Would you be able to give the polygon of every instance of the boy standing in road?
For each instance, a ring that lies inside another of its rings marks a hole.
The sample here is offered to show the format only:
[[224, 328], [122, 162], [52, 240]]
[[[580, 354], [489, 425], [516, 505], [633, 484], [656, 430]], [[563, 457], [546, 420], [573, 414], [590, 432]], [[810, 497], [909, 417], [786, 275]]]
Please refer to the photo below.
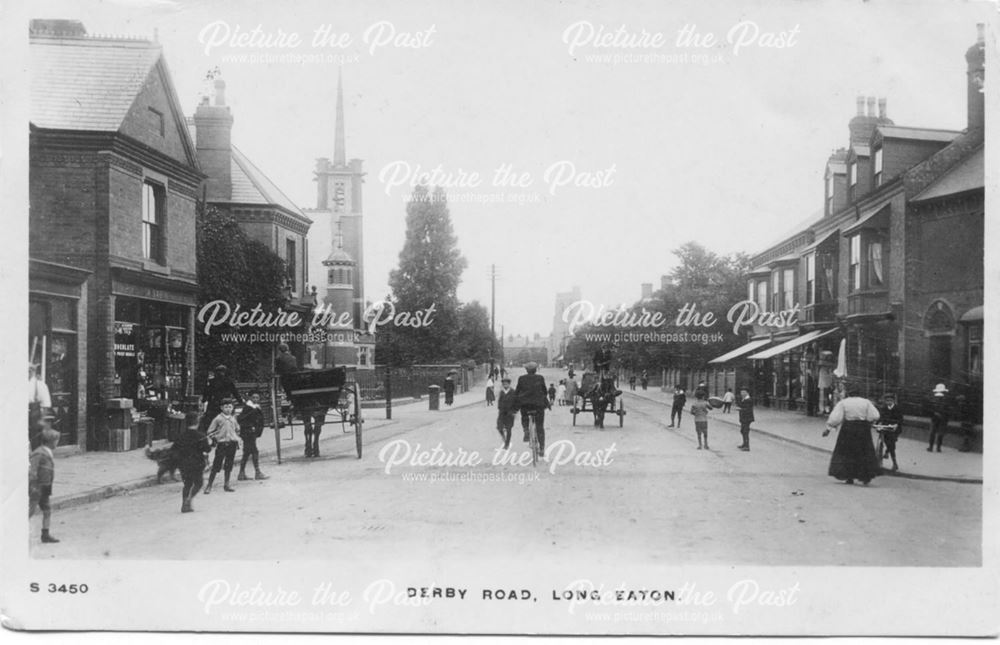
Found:
[[497, 400], [497, 407], [498, 413], [496, 426], [503, 442], [503, 449], [509, 449], [511, 434], [517, 408], [517, 396], [511, 388], [511, 380], [508, 376], [502, 379], [502, 388]]
[[[893, 429], [883, 431], [883, 440], [886, 454], [892, 458], [892, 471], [898, 471], [898, 465], [896, 455], [896, 451], [897, 439], [900, 435], [902, 430], [903, 416], [901, 409], [896, 406], [896, 399], [893, 393], [888, 393], [883, 396], [884, 406], [879, 409], [881, 423], [885, 425], [892, 425]], [[883, 459], [886, 455], [879, 455], [879, 460]]]
[[263, 480], [269, 478], [259, 469], [259, 453], [255, 441], [262, 435], [264, 423], [263, 413], [259, 405], [259, 393], [253, 392], [237, 419], [240, 435], [243, 442], [243, 452], [237, 480], [243, 481], [248, 479], [245, 473], [246, 463], [252, 459], [255, 472], [254, 480]]
[[686, 397], [685, 392], [681, 385], [677, 384], [674, 389], [670, 421], [670, 425], [667, 427], [675, 427], [675, 417], [676, 419], [676, 427], [680, 427], [681, 418], [686, 402]]
[[[43, 512], [41, 535], [41, 543], [58, 543], [59, 540], [50, 535], [50, 527], [51, 515], [50, 500], [54, 478], [54, 450], [58, 444], [60, 437], [60, 433], [49, 427], [45, 427], [41, 433], [41, 445], [30, 454], [29, 483], [29, 519], [34, 513], [36, 506]], [[50, 417], [43, 417], [42, 423], [46, 424]]]
[[703, 449], [703, 437], [704, 439], [704, 449], [709, 450], [707, 434], [708, 426], [708, 413], [711, 406], [706, 399], [706, 395], [703, 391], [699, 390], [694, 394], [696, 399], [691, 408], [691, 413], [694, 419], [695, 427], [698, 440], [698, 449]]
[[740, 429], [742, 437], [742, 444], [737, 448], [744, 451], [750, 451], [749, 440], [750, 425], [755, 420], [753, 411], [754, 403], [747, 388], [741, 388], [740, 392], [740, 396], [736, 404], [739, 411]]
[[208, 433], [208, 438], [216, 443], [214, 459], [208, 483], [204, 490], [204, 494], [210, 494], [216, 476], [220, 470], [224, 470], [224, 492], [236, 492], [230, 485], [230, 478], [239, 441], [239, 424], [233, 415], [234, 405], [233, 399], [227, 398], [222, 400], [221, 411], [212, 421]]

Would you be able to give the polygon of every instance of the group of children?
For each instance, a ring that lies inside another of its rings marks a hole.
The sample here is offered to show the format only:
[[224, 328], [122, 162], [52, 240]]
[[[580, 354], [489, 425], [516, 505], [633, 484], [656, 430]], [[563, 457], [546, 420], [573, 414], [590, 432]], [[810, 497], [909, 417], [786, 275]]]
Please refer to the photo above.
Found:
[[[721, 406], [724, 412], [728, 413], [735, 402], [739, 411], [742, 442], [736, 447], [743, 451], [749, 451], [749, 434], [750, 426], [754, 419], [753, 413], [754, 403], [746, 388], [741, 389], [739, 399], [733, 394], [731, 388], [727, 388], [725, 395], [721, 400]], [[689, 410], [694, 419], [698, 443], [697, 449], [709, 449], [708, 438], [708, 416], [709, 410], [715, 407], [709, 400], [707, 388], [703, 384], [699, 384], [694, 393], [695, 399]], [[687, 399], [687, 396], [682, 386], [678, 384], [674, 389], [669, 427], [679, 427]]]
[[184, 481], [181, 512], [192, 512], [192, 499], [202, 489], [207, 454], [214, 444], [215, 451], [208, 482], [204, 487], [204, 494], [211, 494], [216, 477], [221, 470], [224, 474], [224, 492], [234, 492], [230, 479], [237, 451], [241, 441], [243, 452], [237, 479], [241, 481], [248, 480], [246, 473], [247, 462], [252, 460], [255, 472], [254, 479], [263, 480], [269, 478], [261, 470], [259, 464], [259, 452], [255, 442], [263, 433], [264, 417], [259, 402], [259, 394], [252, 393], [237, 418], [235, 414], [235, 401], [230, 398], [222, 399], [221, 412], [213, 418], [205, 434], [200, 432], [197, 419], [188, 424], [184, 433], [174, 442], [173, 447]]

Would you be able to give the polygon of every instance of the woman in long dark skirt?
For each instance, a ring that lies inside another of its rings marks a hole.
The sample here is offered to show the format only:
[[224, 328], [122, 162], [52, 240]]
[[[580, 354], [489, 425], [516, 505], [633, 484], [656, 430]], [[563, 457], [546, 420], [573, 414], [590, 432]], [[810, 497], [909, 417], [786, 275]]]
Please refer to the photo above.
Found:
[[853, 484], [856, 479], [866, 485], [881, 472], [881, 465], [873, 445], [871, 424], [880, 418], [879, 412], [869, 400], [861, 397], [855, 388], [847, 388], [847, 397], [838, 402], [829, 416], [823, 436], [827, 436], [833, 428], [839, 428], [839, 433], [828, 471], [829, 475], [848, 484]]

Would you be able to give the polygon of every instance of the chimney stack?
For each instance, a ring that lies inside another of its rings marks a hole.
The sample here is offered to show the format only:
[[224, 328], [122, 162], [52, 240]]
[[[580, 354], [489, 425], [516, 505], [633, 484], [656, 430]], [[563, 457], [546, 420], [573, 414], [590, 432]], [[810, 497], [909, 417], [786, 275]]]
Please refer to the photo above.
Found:
[[859, 95], [857, 98], [857, 116], [861, 117], [865, 115], [865, 98]]
[[980, 22], [977, 26], [977, 40], [967, 51], [965, 55], [967, 62], [967, 126], [969, 130], [984, 128], [984, 111], [985, 49], [985, 24]]
[[880, 98], [878, 101], [878, 108], [879, 112], [878, 116], [880, 120], [886, 119], [886, 115], [887, 99], [885, 98]]
[[872, 117], [876, 117], [876, 98], [870, 95], [867, 99], [867, 116]]
[[653, 291], [653, 287], [652, 283], [641, 283], [641, 298], [644, 299], [651, 298]]
[[206, 99], [197, 107], [194, 117], [197, 156], [203, 171], [208, 177], [206, 184], [206, 196], [208, 200], [228, 201], [232, 199], [232, 182], [231, 177], [232, 155], [231, 133], [233, 121], [229, 108], [225, 104], [225, 81], [217, 78], [214, 83], [215, 91], [215, 104], [211, 105]]

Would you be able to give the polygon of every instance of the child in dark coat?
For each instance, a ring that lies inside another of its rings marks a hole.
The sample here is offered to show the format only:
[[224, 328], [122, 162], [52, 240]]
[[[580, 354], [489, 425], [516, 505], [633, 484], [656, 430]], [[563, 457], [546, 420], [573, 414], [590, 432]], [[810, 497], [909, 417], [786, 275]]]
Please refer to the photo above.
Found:
[[237, 419], [240, 436], [243, 442], [243, 453], [237, 480], [243, 481], [248, 479], [245, 472], [247, 462], [252, 459], [255, 472], [254, 480], [263, 480], [269, 478], [259, 468], [259, 452], [255, 442], [263, 434], [264, 420], [263, 413], [259, 405], [259, 397], [258, 393], [252, 393]]
[[59, 432], [47, 426], [51, 417], [43, 417], [41, 425], [44, 429], [40, 433], [41, 445], [30, 454], [29, 481], [29, 518], [33, 515], [36, 507], [42, 511], [43, 517], [42, 521], [41, 538], [41, 543], [56, 543], [60, 541], [49, 534], [51, 515], [50, 500], [54, 478], [54, 456], [53, 452], [58, 444], [60, 437]]
[[206, 455], [211, 449], [207, 436], [198, 430], [199, 424], [196, 415], [190, 415], [188, 421], [186, 429], [174, 442], [172, 449], [176, 454], [183, 481], [182, 502], [181, 513], [192, 512], [192, 501], [194, 497], [201, 489], [204, 482], [204, 472], [206, 464]]

